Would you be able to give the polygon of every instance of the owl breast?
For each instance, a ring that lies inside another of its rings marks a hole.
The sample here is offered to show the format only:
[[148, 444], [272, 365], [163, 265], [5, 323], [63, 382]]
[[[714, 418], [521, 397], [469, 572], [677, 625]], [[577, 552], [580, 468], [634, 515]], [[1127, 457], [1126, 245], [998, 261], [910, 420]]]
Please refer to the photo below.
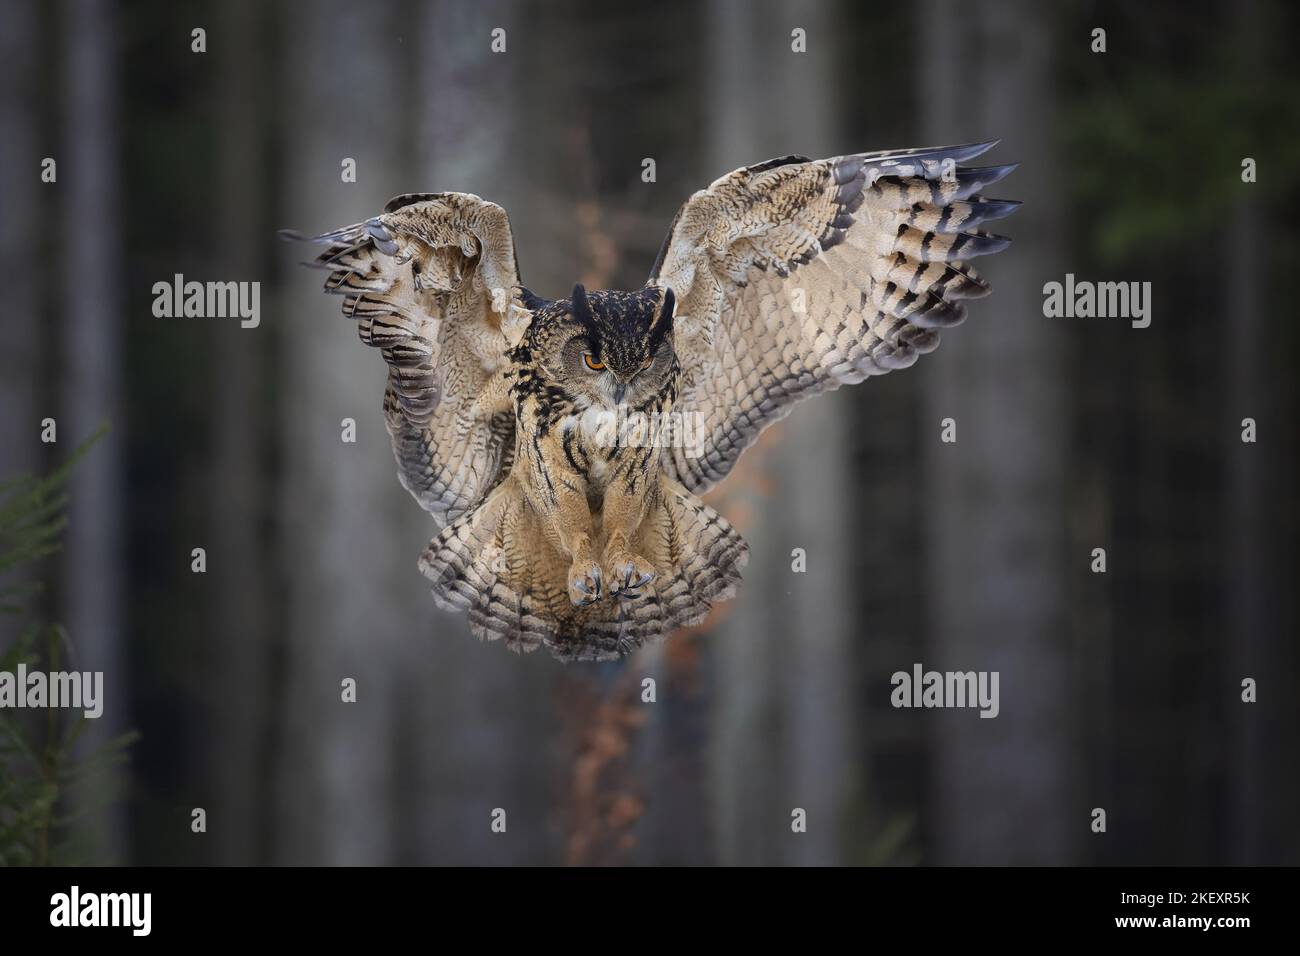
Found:
[[561, 421], [562, 446], [571, 457], [576, 469], [590, 485], [602, 491], [609, 476], [625, 458], [629, 450], [625, 428], [620, 427], [627, 417], [612, 411], [593, 407], [583, 412], [571, 414]]
[[657, 469], [662, 441], [662, 423], [671, 404], [671, 388], [639, 409], [591, 407], [581, 412], [573, 411], [560, 420], [561, 447], [568, 463], [586, 483], [588, 497], [597, 507], [610, 483], [617, 481], [643, 487]]

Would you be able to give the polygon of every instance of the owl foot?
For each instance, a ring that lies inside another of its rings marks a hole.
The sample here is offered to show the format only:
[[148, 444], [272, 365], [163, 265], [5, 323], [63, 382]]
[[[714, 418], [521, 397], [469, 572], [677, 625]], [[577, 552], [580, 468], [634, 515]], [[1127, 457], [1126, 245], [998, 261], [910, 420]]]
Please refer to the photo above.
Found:
[[593, 561], [579, 561], [574, 562], [570, 569], [568, 579], [568, 593], [571, 603], [575, 606], [584, 606], [599, 600], [602, 595], [602, 573], [600, 567]]
[[644, 559], [626, 551], [613, 555], [608, 555], [605, 563], [610, 569], [609, 578], [611, 582], [609, 592], [613, 597], [632, 598], [640, 596], [640, 589], [654, 578], [654, 568]]

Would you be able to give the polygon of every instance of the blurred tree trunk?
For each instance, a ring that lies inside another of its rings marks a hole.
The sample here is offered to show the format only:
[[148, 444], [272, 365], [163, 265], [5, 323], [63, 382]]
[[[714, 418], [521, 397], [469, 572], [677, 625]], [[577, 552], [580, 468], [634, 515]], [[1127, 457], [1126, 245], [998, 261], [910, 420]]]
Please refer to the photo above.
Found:
[[[750, 558], [734, 607], [726, 608], [721, 624], [710, 638], [709, 654], [715, 661], [715, 729], [712, 735], [712, 812], [718, 862], [727, 865], [750, 865], [772, 862], [787, 827], [781, 814], [782, 797], [770, 783], [782, 779], [780, 758], [771, 738], [778, 719], [775, 697], [774, 644], [784, 638], [785, 627], [771, 602], [788, 591], [790, 568], [774, 529], [764, 518], [771, 505], [771, 490], [748, 476], [759, 471], [775, 434], [769, 431], [762, 442], [746, 452], [728, 480], [726, 512], [734, 517], [739, 509], [752, 518], [739, 526], [750, 547]], [[765, 17], [771, 8], [732, 0], [711, 0], [705, 27], [709, 48], [705, 58], [713, 72], [704, 79], [707, 101], [705, 153], [712, 177], [760, 158], [758, 126], [764, 119], [749, 108], [761, 69], [748, 55], [768, 32], [776, 43], [775, 28]]]
[[[1263, 684], [1265, 673], [1281, 672], [1267, 666], [1264, 635], [1268, 626], [1267, 595], [1283, 593], [1269, 586], [1273, 572], [1266, 558], [1267, 529], [1262, 518], [1266, 492], [1260, 459], [1273, 457], [1266, 449], [1276, 448], [1277, 435], [1267, 435], [1284, 419], [1266, 413], [1265, 408], [1274, 408], [1266, 381], [1260, 324], [1268, 282], [1267, 250], [1273, 247], [1256, 196], [1257, 184], [1243, 184], [1235, 213], [1224, 235], [1228, 283], [1225, 337], [1231, 349], [1228, 371], [1228, 417], [1221, 441], [1230, 442], [1227, 494], [1228, 568], [1229, 675], [1222, 689], [1227, 701], [1231, 761], [1227, 767], [1230, 795], [1228, 844], [1231, 864], [1240, 866], [1271, 862], [1261, 858], [1260, 834], [1268, 813], [1261, 796], [1261, 773], [1266, 773], [1258, 709], [1241, 701], [1240, 681], [1248, 676]], [[1255, 0], [1244, 0], [1236, 7], [1236, 61], [1242, 83], [1259, 81], [1268, 45], [1260, 4]], [[1241, 419], [1253, 417], [1266, 436], [1259, 445], [1237, 441]]]
[[[58, 188], [40, 182], [42, 152], [38, 151], [38, 92], [37, 58], [38, 10], [32, 0], [15, 0], [0, 7], [0, 57], [6, 65], [9, 79], [0, 89], [0, 177], [6, 185], [0, 217], [0, 254], [16, 276], [30, 275], [39, 255], [32, 242], [43, 233], [38, 227], [42, 191]], [[40, 321], [35, 313], [39, 303], [32, 282], [14, 282], [6, 297], [6, 310], [11, 317], [6, 324], [5, 348], [0, 349], [0, 446], [4, 455], [4, 478], [11, 478], [17, 472], [37, 472], [41, 458], [39, 401], [41, 377]]]
[[[358, 343], [354, 324], [340, 314], [341, 299], [321, 295], [322, 272], [298, 270], [285, 286], [289, 300], [277, 315], [283, 446], [279, 514], [287, 628], [277, 761], [277, 861], [303, 864], [380, 864], [392, 860], [398, 840], [393, 819], [395, 763], [394, 715], [403, 644], [428, 639], [428, 600], [414, 565], [428, 537], [410, 497], [399, 485], [381, 410], [386, 368], [380, 355]], [[397, 155], [404, 147], [408, 80], [393, 53], [402, 11], [390, 4], [357, 5], [346, 0], [326, 0], [302, 16], [288, 8], [285, 101], [287, 215], [291, 223], [316, 231], [373, 216], [397, 189]], [[356, 444], [341, 441], [341, 421], [356, 420]], [[356, 679], [356, 703], [341, 701], [341, 682]], [[341, 180], [343, 159], [356, 160], [357, 183]]]
[[[223, 838], [212, 842], [215, 862], [225, 865], [269, 862], [263, 831], [270, 794], [266, 729], [275, 717], [269, 705], [272, 635], [269, 618], [267, 553], [262, 533], [273, 505], [264, 476], [268, 418], [262, 411], [269, 390], [261, 363], [272, 328], [243, 329], [238, 323], [222, 323], [213, 329], [216, 350], [211, 407], [215, 420], [215, 463], [210, 486], [212, 544], [208, 567], [213, 593], [223, 596], [212, 609], [212, 655], [219, 673], [206, 707], [215, 730], [207, 787]], [[220, 137], [217, 263], [224, 280], [246, 281], [256, 276], [268, 249], [261, 239], [272, 227], [261, 215], [269, 196], [263, 172], [265, 165], [261, 92], [270, 80], [264, 65], [268, 24], [264, 9], [243, 1], [221, 5], [209, 56], [216, 58], [221, 80], [219, 85]]]
[[[1066, 858], [1071, 833], [1087, 833], [1089, 801], [1068, 799], [1065, 642], [1064, 444], [1068, 426], [1060, 325], [1044, 319], [1039, 289], [1061, 260], [1053, 225], [1060, 217], [1058, 169], [1046, 131], [1051, 127], [1052, 12], [1040, 5], [1023, 2], [981, 6], [930, 0], [918, 12], [929, 55], [921, 73], [931, 141], [943, 143], [1002, 137], [997, 163], [1015, 158], [1024, 164], [1003, 189], [1027, 202], [1007, 231], [1020, 239], [1008, 253], [980, 265], [995, 286], [994, 299], [974, 306], [969, 324], [944, 336], [944, 345], [923, 363], [927, 393], [922, 422], [927, 457], [928, 549], [932, 633], [925, 668], [1000, 672], [1001, 716], [987, 721], [969, 709], [941, 714], [933, 738], [932, 863], [1058, 863]], [[957, 421], [957, 443], [939, 442], [940, 420], [950, 417]], [[1082, 556], [1070, 566], [1087, 569]]]
[[1231, 793], [1229, 845], [1233, 866], [1259, 864], [1261, 746], [1256, 709], [1240, 701], [1240, 682], [1245, 676], [1261, 681], [1263, 661], [1261, 642], [1266, 623], [1264, 587], [1271, 574], [1265, 563], [1264, 487], [1259, 446], [1238, 442], [1241, 418], [1255, 418], [1262, 430], [1281, 422], [1264, 417], [1259, 362], [1261, 291], [1266, 281], [1261, 251], [1269, 246], [1261, 232], [1265, 224], [1251, 195], [1241, 200], [1225, 235], [1229, 283], [1227, 299], [1232, 305], [1225, 315], [1230, 327], [1227, 338], [1231, 344], [1226, 431], [1222, 440], [1237, 442], [1229, 449], [1228, 500], [1228, 619], [1231, 627], [1230, 673], [1222, 691], [1227, 696], [1232, 759], [1228, 769]]
[[[69, 522], [63, 546], [62, 620], [69, 630], [77, 656], [68, 666], [103, 673], [104, 713], [81, 739], [87, 751], [112, 739], [129, 725], [128, 663], [123, 644], [123, 590], [126, 564], [121, 532], [122, 496], [121, 460], [126, 438], [121, 378], [123, 325], [120, 294], [123, 236], [119, 215], [119, 140], [117, 22], [112, 4], [98, 0], [68, 0], [63, 7], [61, 29], [67, 45], [63, 60], [64, 152], [58, 159], [58, 187], [61, 209], [62, 259], [74, 265], [61, 285], [62, 331], [60, 446], [65, 453], [107, 419], [114, 429], [75, 471], [70, 486]], [[86, 833], [96, 847], [95, 859], [125, 863], [128, 852], [125, 809], [120, 802], [92, 811]]]
[[[855, 634], [858, 590], [848, 576], [851, 528], [842, 511], [851, 499], [848, 409], [852, 407], [851, 395], [840, 391], [798, 408], [786, 421], [773, 472], [781, 504], [767, 515], [777, 529], [770, 558], [778, 575], [787, 574], [787, 627], [776, 643], [785, 715], [785, 754], [789, 802], [808, 811], [808, 833], [788, 840], [783, 862], [822, 865], [843, 863], [845, 798], [854, 780], [852, 682], [852, 644]], [[851, 149], [834, 138], [839, 103], [835, 54], [835, 18], [825, 2], [777, 6], [787, 17], [772, 16], [773, 29], [788, 49], [791, 28], [798, 26], [808, 31], [808, 53], [783, 52], [775, 60], [775, 115], [764, 116], [770, 140], [760, 152], [776, 155], [795, 152], [821, 158]], [[805, 549], [807, 573], [793, 574], [790, 565], [793, 548]], [[782, 808], [781, 821], [789, 831], [789, 808]]]
[[[753, 550], [741, 592], [715, 638], [718, 657], [715, 820], [722, 863], [834, 863], [842, 861], [842, 800], [853, 778], [849, 656], [855, 597], [846, 574], [850, 528], [837, 508], [848, 500], [847, 396], [836, 393], [800, 407], [745, 456], [724, 495], [754, 520], [742, 528]], [[711, 4], [707, 29], [714, 73], [705, 84], [711, 92], [708, 149], [712, 177], [773, 155], [833, 155], [841, 146], [833, 138], [835, 107], [834, 18], [825, 4], [746, 4], [724, 0]], [[808, 832], [795, 836], [789, 828], [794, 807], [808, 811]], [[807, 53], [791, 51], [791, 30], [806, 30]], [[806, 551], [807, 573], [792, 572], [792, 550]]]
[[[38, 151], [39, 95], [40, 79], [37, 73], [38, 11], [34, 0], [18, 0], [0, 6], [0, 62], [5, 62], [9, 80], [0, 86], [0, 183], [6, 183], [0, 215], [0, 257], [15, 276], [34, 276], [41, 252], [33, 243], [45, 233], [40, 227], [43, 191], [57, 189], [40, 181], [42, 151]], [[33, 281], [13, 281], [6, 295], [5, 347], [0, 350], [0, 452], [3, 456], [0, 481], [10, 480], [18, 474], [39, 472], [43, 463], [40, 421], [55, 410], [42, 408], [43, 359], [42, 332], [46, 318]], [[10, 614], [0, 621], [0, 649], [17, 635], [21, 622]]]
[[[464, 615], [437, 610], [416, 575], [403, 585], [431, 605], [432, 633], [419, 635], [407, 649], [409, 673], [420, 683], [408, 689], [414, 706], [409, 717], [419, 728], [455, 727], [445, 734], [418, 734], [413, 760], [419, 806], [411, 805], [421, 862], [453, 864], [535, 863], [544, 861], [548, 835], [542, 808], [550, 800], [546, 738], [553, 666], [544, 653], [525, 658], [508, 652], [502, 644], [484, 644], [471, 636]], [[405, 189], [472, 192], [500, 204], [514, 220], [530, 213], [528, 191], [516, 173], [517, 142], [513, 134], [523, 119], [516, 91], [522, 80], [519, 45], [525, 44], [516, 0], [469, 4], [442, 0], [422, 7], [415, 41], [418, 49], [416, 154], [419, 160]], [[504, 838], [489, 829], [491, 811], [498, 806], [506, 810], [510, 825]], [[507, 30], [507, 49], [503, 55], [491, 52], [491, 31], [498, 27]], [[437, 531], [431, 519], [425, 524], [429, 538]]]

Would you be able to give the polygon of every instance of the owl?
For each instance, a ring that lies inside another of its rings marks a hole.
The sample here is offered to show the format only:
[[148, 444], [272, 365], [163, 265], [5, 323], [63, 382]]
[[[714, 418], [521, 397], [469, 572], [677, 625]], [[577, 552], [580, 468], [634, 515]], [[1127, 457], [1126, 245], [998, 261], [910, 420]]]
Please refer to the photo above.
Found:
[[546, 300], [521, 285], [509, 219], [501, 207], [472, 195], [452, 192], [400, 195], [375, 218], [314, 237], [325, 249], [311, 264], [327, 270], [326, 291], [340, 295], [363, 343], [378, 349], [388, 367], [383, 409], [402, 484], [441, 528], [418, 562], [439, 604], [466, 612], [472, 632], [524, 652], [543, 647], [564, 660], [615, 658], [702, 619], [713, 604], [733, 596], [748, 557], [747, 544], [727, 520], [698, 497], [729, 474], [743, 450], [801, 399], [913, 364], [967, 315], [964, 300], [986, 296], [991, 288], [967, 261], [1003, 249], [1010, 240], [978, 228], [1011, 213], [1020, 203], [983, 198], [982, 191], [1016, 167], [964, 165], [996, 144], [992, 143], [860, 153], [816, 161], [794, 155], [738, 169], [693, 195], [679, 208], [643, 288], [633, 292], [574, 289], [567, 298]]

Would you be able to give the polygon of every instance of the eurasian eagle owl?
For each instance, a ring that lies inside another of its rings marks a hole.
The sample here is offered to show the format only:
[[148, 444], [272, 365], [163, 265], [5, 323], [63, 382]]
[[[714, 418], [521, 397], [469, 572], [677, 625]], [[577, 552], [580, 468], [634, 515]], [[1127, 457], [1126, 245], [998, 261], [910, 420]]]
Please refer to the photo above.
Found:
[[314, 238], [328, 247], [313, 263], [330, 271], [325, 290], [340, 295], [365, 344], [378, 348], [389, 366], [384, 409], [402, 483], [442, 527], [419, 561], [440, 604], [467, 611], [473, 632], [523, 651], [545, 646], [560, 658], [613, 658], [702, 618], [714, 602], [731, 597], [748, 556], [745, 542], [726, 520], [697, 497], [728, 474], [744, 448], [800, 399], [909, 365], [938, 345], [940, 331], [965, 319], [963, 301], [991, 291], [966, 260], [1003, 249], [1009, 241], [976, 227], [1012, 213], [1018, 202], [984, 199], [979, 193], [1015, 168], [962, 166], [994, 145], [984, 144], [857, 154], [816, 161], [793, 155], [738, 169], [688, 199], [674, 219], [644, 288], [636, 292], [586, 292], [580, 284], [567, 299], [546, 301], [521, 286], [509, 221], [501, 207], [464, 193], [399, 195], [377, 217]]

